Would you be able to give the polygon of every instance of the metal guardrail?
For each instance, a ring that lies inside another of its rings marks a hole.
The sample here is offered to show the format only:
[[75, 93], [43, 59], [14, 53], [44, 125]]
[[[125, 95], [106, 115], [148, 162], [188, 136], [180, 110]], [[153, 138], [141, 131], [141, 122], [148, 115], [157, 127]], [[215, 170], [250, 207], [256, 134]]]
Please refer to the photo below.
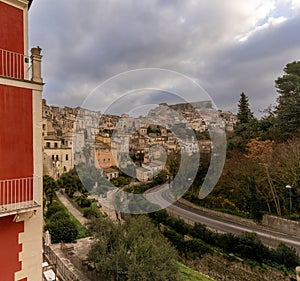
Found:
[[29, 74], [30, 64], [29, 56], [22, 54], [3, 49], [0, 49], [0, 76], [1, 76], [18, 79], [27, 79]]
[[0, 215], [4, 213], [9, 213], [38, 206], [40, 205], [38, 196], [39, 192], [39, 181], [40, 177], [34, 176], [33, 177], [21, 178], [4, 180], [0, 180]]

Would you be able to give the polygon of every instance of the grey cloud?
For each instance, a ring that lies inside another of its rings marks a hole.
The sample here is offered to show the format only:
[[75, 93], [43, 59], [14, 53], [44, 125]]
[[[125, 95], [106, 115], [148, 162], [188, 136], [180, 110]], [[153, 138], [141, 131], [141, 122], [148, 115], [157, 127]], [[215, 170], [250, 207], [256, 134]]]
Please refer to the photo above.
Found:
[[282, 75], [284, 66], [289, 62], [299, 60], [300, 48], [300, 37], [296, 35], [300, 27], [300, 17], [295, 17], [278, 26], [258, 32], [248, 39], [248, 41], [238, 44], [232, 44], [219, 53], [215, 59], [210, 61], [207, 73], [202, 73], [203, 83], [206, 88], [219, 105], [234, 111], [237, 110], [236, 104], [242, 91], [246, 93], [249, 97], [252, 108], [259, 116], [261, 111], [267, 108], [270, 104], [274, 104], [278, 95], [274, 86], [274, 82], [277, 77]]
[[[181, 72], [201, 82], [220, 108], [234, 110], [240, 92], [245, 91], [249, 96], [255, 110], [264, 108], [275, 99], [274, 79], [281, 73], [283, 66], [291, 60], [296, 60], [300, 41], [296, 31], [300, 24], [298, 18], [292, 19], [279, 26], [254, 34], [245, 44], [237, 44], [233, 37], [242, 30], [239, 22], [243, 23], [243, 17], [235, 12], [236, 1], [229, 1], [222, 5], [219, 1], [168, 1], [164, 0], [124, 1], [89, 0], [84, 2], [76, 0], [35, 1], [30, 11], [30, 36], [32, 45], [40, 45], [43, 49], [44, 58], [43, 69], [45, 83], [45, 96], [49, 102], [54, 104], [76, 106], [81, 104], [90, 91], [107, 79], [121, 72], [143, 67], [161, 67]], [[104, 99], [113, 101], [115, 97], [107, 95]]]

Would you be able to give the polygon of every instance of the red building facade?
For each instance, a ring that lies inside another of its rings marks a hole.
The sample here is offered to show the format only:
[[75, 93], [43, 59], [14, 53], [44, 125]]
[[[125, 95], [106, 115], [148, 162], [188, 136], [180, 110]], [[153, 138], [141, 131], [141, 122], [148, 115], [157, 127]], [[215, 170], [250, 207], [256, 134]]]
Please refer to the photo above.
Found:
[[0, 0], [0, 154], [1, 158], [0, 165], [0, 281], [29, 281], [42, 280], [42, 178], [42, 134], [41, 130], [42, 118], [42, 98], [43, 82], [41, 76], [41, 57], [39, 48], [32, 48], [30, 58], [28, 54], [28, 8], [32, 1], [22, 0]]

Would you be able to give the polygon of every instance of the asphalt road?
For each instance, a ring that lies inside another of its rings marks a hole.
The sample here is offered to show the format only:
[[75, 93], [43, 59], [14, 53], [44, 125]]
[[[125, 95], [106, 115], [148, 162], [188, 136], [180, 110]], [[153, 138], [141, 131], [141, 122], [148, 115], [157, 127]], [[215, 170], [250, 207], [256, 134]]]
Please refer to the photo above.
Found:
[[148, 193], [144, 195], [147, 199], [153, 203], [160, 205], [168, 211], [170, 215], [184, 219], [187, 223], [200, 223], [205, 225], [209, 228], [221, 232], [227, 233], [240, 234], [243, 232], [255, 232], [260, 238], [263, 243], [268, 246], [275, 247], [279, 242], [283, 242], [289, 246], [294, 247], [300, 255], [300, 237], [292, 236], [257, 225], [248, 225], [240, 223], [234, 222], [228, 219], [219, 218], [205, 212], [191, 208], [187, 206], [177, 202], [171, 204], [174, 200], [168, 190], [166, 185], [165, 185], [154, 189], [153, 189]]

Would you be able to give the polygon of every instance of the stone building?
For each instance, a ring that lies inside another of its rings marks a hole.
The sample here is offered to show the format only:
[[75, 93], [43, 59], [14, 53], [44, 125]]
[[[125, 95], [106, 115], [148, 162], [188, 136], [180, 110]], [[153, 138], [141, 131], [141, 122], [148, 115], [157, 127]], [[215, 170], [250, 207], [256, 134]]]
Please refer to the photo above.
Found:
[[43, 173], [52, 177], [57, 180], [62, 174], [67, 172], [74, 167], [73, 159], [72, 146], [67, 142], [63, 142], [63, 140], [54, 136], [48, 136], [44, 137], [43, 156]]

